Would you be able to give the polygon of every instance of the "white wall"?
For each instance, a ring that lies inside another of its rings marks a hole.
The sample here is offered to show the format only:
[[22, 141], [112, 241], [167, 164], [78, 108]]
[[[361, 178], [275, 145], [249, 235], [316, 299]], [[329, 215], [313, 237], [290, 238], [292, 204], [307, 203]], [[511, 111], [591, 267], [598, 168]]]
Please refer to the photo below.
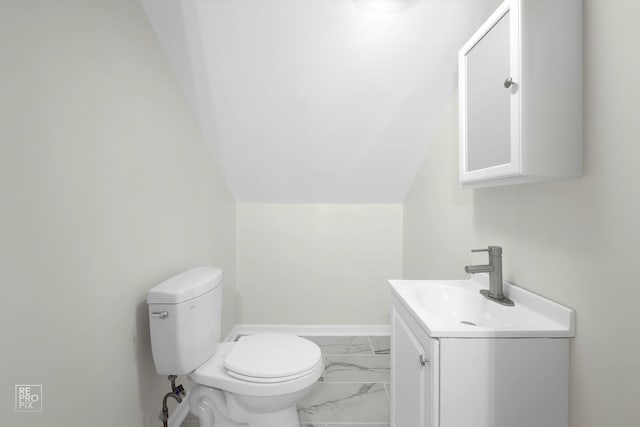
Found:
[[638, 337], [640, 321], [636, 315], [640, 292], [635, 268], [640, 258], [638, 239], [640, 235], [640, 171], [638, 167], [640, 126], [638, 119], [640, 60], [633, 54], [640, 36], [636, 20], [640, 13], [640, 3], [624, 1], [585, 0], [585, 176], [574, 180], [474, 190], [460, 190], [457, 183], [457, 114], [455, 100], [446, 117], [404, 205], [404, 274], [406, 278], [462, 278], [464, 264], [484, 262], [486, 254], [471, 255], [468, 249], [495, 244], [504, 246], [504, 278], [577, 309], [577, 337], [572, 341], [571, 368], [570, 427], [626, 427], [638, 425], [637, 405], [640, 400], [640, 341]]
[[239, 305], [239, 315], [242, 323], [341, 324], [375, 324], [388, 323], [390, 302], [386, 279], [402, 277], [402, 205], [342, 205], [248, 204], [240, 203], [237, 207], [237, 253]]
[[[208, 264], [226, 268], [225, 330], [234, 323], [234, 204], [138, 2], [123, 0], [97, 1], [80, 0], [3, 2], [0, 17], [0, 266], [2, 284], [0, 398], [0, 424], [10, 426], [157, 426], [162, 396], [169, 384], [156, 374], [151, 359], [145, 297], [148, 288], [183, 269]], [[14, 384], [43, 384], [43, 413], [14, 413]]]

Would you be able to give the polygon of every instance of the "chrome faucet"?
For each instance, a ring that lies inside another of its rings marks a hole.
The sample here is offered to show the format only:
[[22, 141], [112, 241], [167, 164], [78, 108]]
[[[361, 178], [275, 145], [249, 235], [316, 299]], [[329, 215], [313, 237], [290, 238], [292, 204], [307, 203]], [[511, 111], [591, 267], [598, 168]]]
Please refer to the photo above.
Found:
[[483, 272], [488, 272], [490, 279], [490, 287], [488, 291], [484, 289], [480, 291], [481, 294], [490, 300], [507, 306], [513, 306], [514, 302], [510, 299], [504, 296], [503, 291], [502, 268], [502, 248], [498, 246], [490, 246], [486, 249], [475, 249], [470, 252], [488, 252], [489, 256], [489, 265], [471, 265], [465, 266], [465, 272], [473, 274]]

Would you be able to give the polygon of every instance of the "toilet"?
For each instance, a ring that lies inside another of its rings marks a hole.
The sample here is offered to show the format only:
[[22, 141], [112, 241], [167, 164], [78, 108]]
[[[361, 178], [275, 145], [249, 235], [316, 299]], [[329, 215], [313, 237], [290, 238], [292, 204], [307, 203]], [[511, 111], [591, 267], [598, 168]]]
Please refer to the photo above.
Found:
[[222, 270], [210, 267], [202, 267], [179, 274], [150, 289], [147, 298], [153, 359], [159, 375], [187, 375], [190, 383], [188, 402], [191, 413], [198, 417], [201, 427], [299, 427], [296, 405], [311, 389], [322, 374], [323, 364], [320, 348], [309, 340], [288, 334], [266, 333], [243, 336], [236, 342], [221, 342]]

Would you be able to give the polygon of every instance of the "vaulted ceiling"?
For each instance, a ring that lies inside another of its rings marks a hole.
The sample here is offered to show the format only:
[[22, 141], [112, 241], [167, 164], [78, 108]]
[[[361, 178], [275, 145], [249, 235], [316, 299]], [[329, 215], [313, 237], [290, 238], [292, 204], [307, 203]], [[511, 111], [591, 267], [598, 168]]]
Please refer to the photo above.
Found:
[[[397, 203], [402, 202], [424, 157], [442, 114], [454, 97], [457, 80], [457, 50], [498, 4], [496, 0], [140, 0], [206, 137], [220, 164], [230, 189], [238, 201], [296, 203]], [[380, 5], [401, 6], [392, 11], [367, 10]]]

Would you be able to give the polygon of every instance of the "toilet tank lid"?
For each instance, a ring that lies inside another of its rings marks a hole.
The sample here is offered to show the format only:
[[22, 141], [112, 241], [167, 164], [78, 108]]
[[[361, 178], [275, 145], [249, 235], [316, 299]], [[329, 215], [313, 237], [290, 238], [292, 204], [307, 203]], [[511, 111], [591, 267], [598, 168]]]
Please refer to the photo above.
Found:
[[222, 270], [217, 268], [209, 267], [202, 267], [183, 272], [168, 279], [152, 288], [148, 293], [147, 298], [147, 304], [177, 304], [194, 298], [204, 294], [219, 286], [222, 282]]

